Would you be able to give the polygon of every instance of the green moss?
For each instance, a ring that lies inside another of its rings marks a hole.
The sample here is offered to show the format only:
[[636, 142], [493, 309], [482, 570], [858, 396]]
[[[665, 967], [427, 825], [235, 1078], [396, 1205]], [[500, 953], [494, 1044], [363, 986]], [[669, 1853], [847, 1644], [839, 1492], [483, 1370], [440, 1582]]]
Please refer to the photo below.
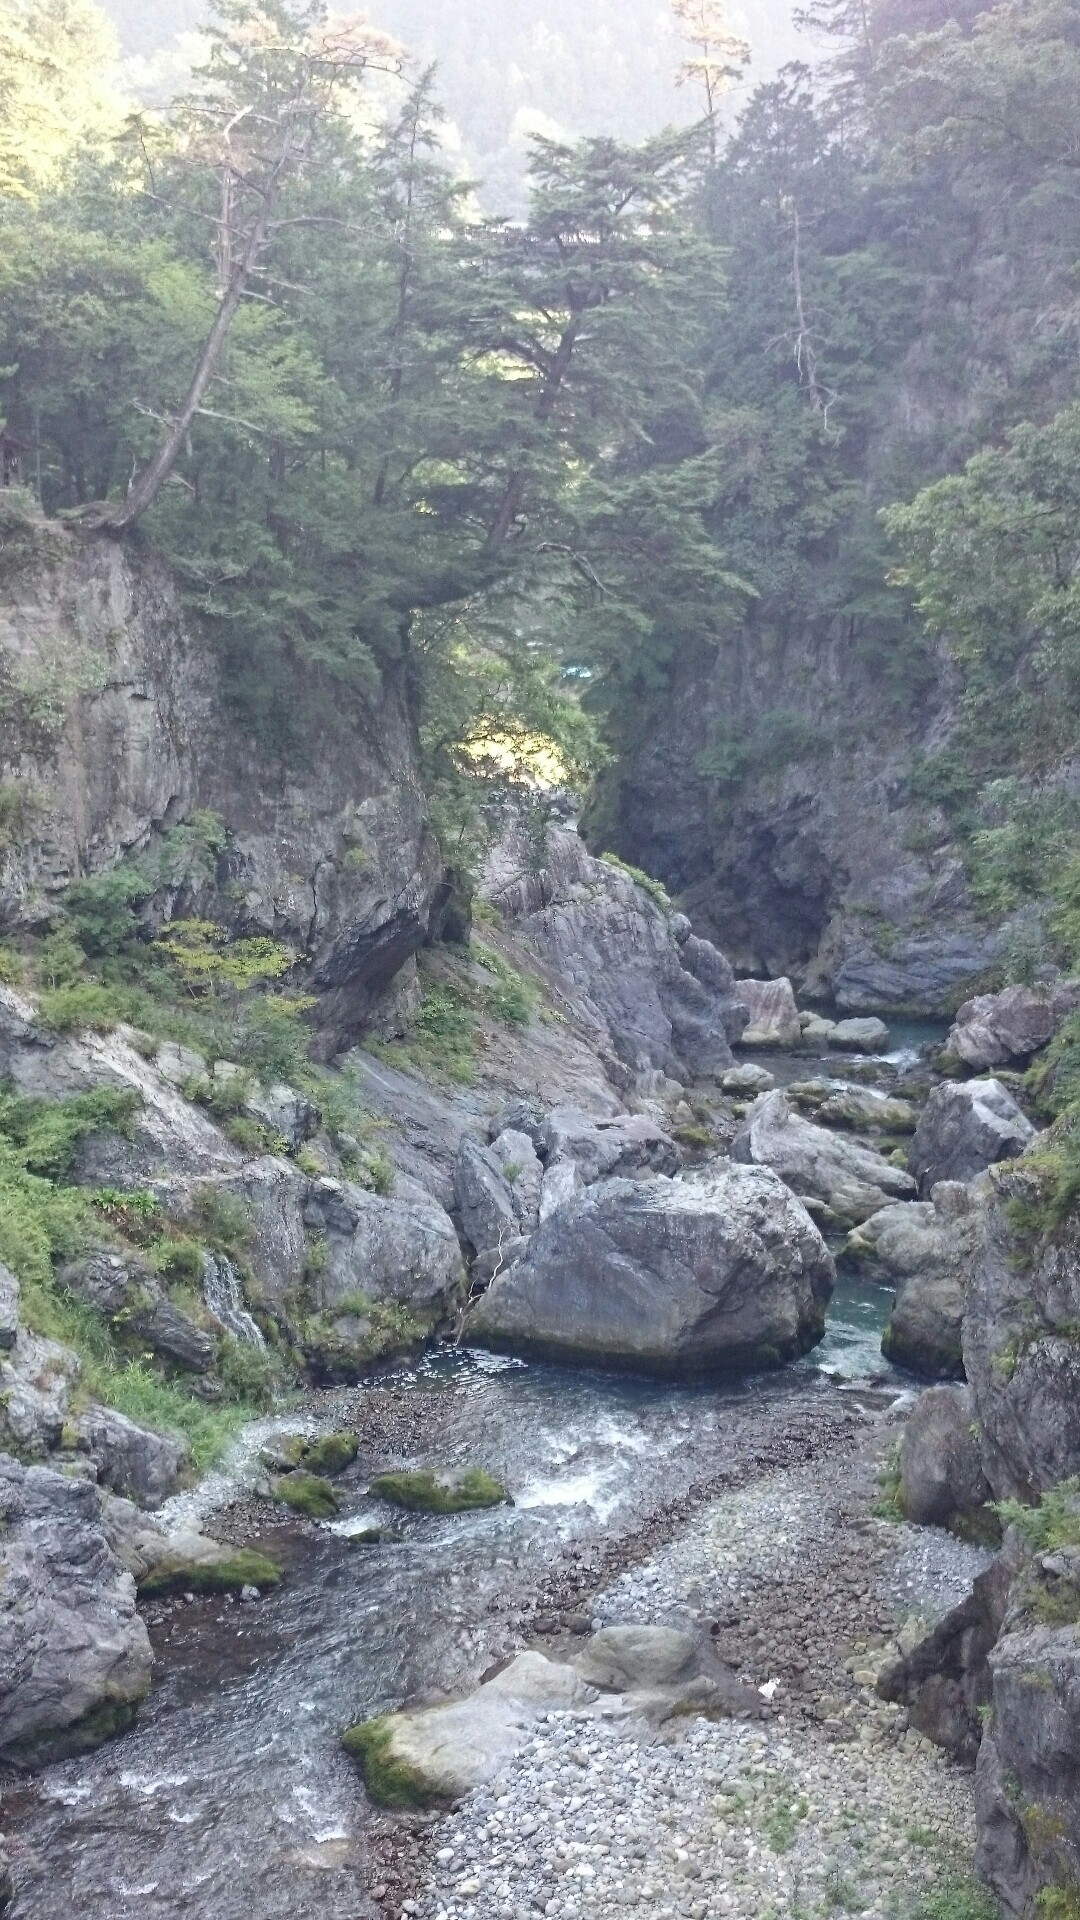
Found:
[[488, 1508], [509, 1502], [510, 1497], [503, 1484], [481, 1469], [472, 1468], [449, 1482], [429, 1470], [380, 1474], [372, 1481], [370, 1491], [375, 1496], [410, 1511], [450, 1514], [468, 1510]]
[[713, 1136], [707, 1128], [693, 1125], [685, 1125], [675, 1129], [673, 1137], [678, 1144], [693, 1150], [707, 1150], [714, 1146]]
[[334, 1517], [339, 1512], [339, 1499], [330, 1482], [319, 1475], [301, 1470], [276, 1478], [272, 1483], [273, 1496], [295, 1511], [313, 1519], [322, 1520]]
[[359, 1762], [366, 1789], [376, 1804], [384, 1807], [422, 1809], [444, 1804], [446, 1797], [438, 1793], [417, 1769], [392, 1757], [392, 1721], [384, 1716], [350, 1727], [341, 1738], [346, 1751]]
[[146, 1596], [188, 1591], [197, 1593], [239, 1591], [248, 1585], [262, 1589], [277, 1586], [282, 1578], [282, 1567], [268, 1556], [251, 1549], [238, 1549], [223, 1561], [199, 1566], [175, 1565], [165, 1560], [149, 1572], [139, 1584], [139, 1591]]
[[359, 1448], [357, 1436], [351, 1432], [343, 1431], [328, 1434], [303, 1446], [301, 1464], [310, 1472], [317, 1475], [335, 1475], [345, 1470], [356, 1459]]
[[1043, 1888], [1036, 1899], [1036, 1911], [1040, 1920], [1080, 1920], [1080, 1889], [1059, 1886]]

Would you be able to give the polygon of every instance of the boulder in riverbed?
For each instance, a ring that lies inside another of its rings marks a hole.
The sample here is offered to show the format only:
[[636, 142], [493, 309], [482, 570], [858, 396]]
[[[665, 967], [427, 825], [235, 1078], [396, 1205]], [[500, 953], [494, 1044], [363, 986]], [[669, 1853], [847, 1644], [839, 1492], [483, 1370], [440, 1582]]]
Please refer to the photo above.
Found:
[[794, 1113], [782, 1090], [776, 1090], [757, 1099], [745, 1117], [743, 1128], [731, 1146], [732, 1158], [744, 1164], [772, 1167], [793, 1193], [826, 1207], [834, 1218], [852, 1223], [861, 1222], [892, 1201], [915, 1196], [915, 1182], [907, 1172], [893, 1165], [874, 1149], [837, 1136]]
[[974, 1527], [987, 1518], [986, 1507], [992, 1492], [984, 1477], [979, 1450], [974, 1403], [969, 1388], [957, 1383], [928, 1388], [919, 1398], [905, 1426], [899, 1454], [899, 1504], [909, 1520], [918, 1525]]
[[586, 1186], [606, 1177], [644, 1177], [658, 1173], [673, 1175], [680, 1165], [678, 1150], [668, 1133], [653, 1118], [640, 1113], [597, 1119], [574, 1108], [556, 1108], [545, 1117], [539, 1142], [548, 1163], [572, 1161], [578, 1168]]
[[833, 1049], [868, 1054], [881, 1054], [888, 1045], [889, 1032], [884, 1022], [875, 1017], [854, 1017], [844, 1019], [834, 1024], [827, 1038], [827, 1044]]
[[791, 982], [786, 976], [767, 981], [745, 979], [736, 981], [736, 990], [739, 997], [749, 1008], [749, 1020], [742, 1033], [738, 1045], [784, 1050], [796, 1047], [802, 1038], [802, 1025]]
[[1033, 1139], [1036, 1131], [1006, 1087], [998, 1080], [991, 1078], [958, 1083], [943, 1083], [933, 1088], [922, 1112], [912, 1142], [910, 1164], [922, 1194], [928, 1194], [939, 1181], [970, 1182], [990, 1166], [1019, 1156]]
[[718, 1160], [692, 1178], [601, 1182], [544, 1221], [523, 1258], [496, 1279], [474, 1308], [467, 1325], [470, 1340], [512, 1351], [545, 1353], [583, 1363], [635, 1368], [681, 1376], [707, 1375], [781, 1364], [808, 1350], [821, 1338], [834, 1267], [820, 1234], [805, 1211], [771, 1171]]
[[146, 1429], [112, 1408], [92, 1404], [75, 1422], [78, 1446], [94, 1462], [99, 1484], [145, 1508], [155, 1508], [174, 1492], [191, 1465], [190, 1451], [185, 1441]]
[[966, 1288], [979, 1233], [980, 1199], [978, 1188], [943, 1181], [934, 1188], [930, 1201], [898, 1203], [884, 1208], [850, 1233], [844, 1253], [897, 1290], [895, 1304], [881, 1342], [884, 1357], [928, 1380], [963, 1377], [961, 1332]]
[[418, 1310], [443, 1309], [457, 1292], [462, 1272], [460, 1249], [452, 1221], [440, 1204], [410, 1179], [399, 1174], [393, 1195], [380, 1196], [349, 1182], [325, 1178], [312, 1182], [303, 1208], [304, 1225], [326, 1245], [325, 1263], [312, 1285], [318, 1311], [331, 1311], [359, 1296], [368, 1301], [391, 1301]]

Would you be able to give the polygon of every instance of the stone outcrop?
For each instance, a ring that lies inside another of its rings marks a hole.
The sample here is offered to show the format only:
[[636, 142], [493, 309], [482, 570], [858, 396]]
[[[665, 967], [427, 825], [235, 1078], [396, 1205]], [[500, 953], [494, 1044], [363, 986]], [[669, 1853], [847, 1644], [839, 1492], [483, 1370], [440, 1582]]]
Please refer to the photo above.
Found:
[[714, 947], [694, 936], [685, 917], [665, 913], [625, 870], [592, 857], [574, 828], [549, 826], [544, 849], [538, 857], [522, 821], [511, 819], [485, 870], [481, 891], [581, 997], [611, 1037], [618, 1056], [631, 1074], [658, 1070], [677, 1078], [715, 1075], [732, 1065], [730, 1045], [746, 1025], [746, 1011], [725, 958]]
[[1003, 1083], [992, 1078], [958, 1083], [942, 1083], [933, 1088], [921, 1115], [912, 1142], [910, 1164], [924, 1196], [940, 1181], [970, 1182], [992, 1165], [1017, 1157], [1033, 1139], [1036, 1131]]
[[[1052, 1625], [1023, 1622], [1004, 1634], [990, 1654], [992, 1719], [980, 1749], [976, 1774], [976, 1805], [979, 1837], [975, 1862], [1010, 1916], [1027, 1915], [1039, 1889], [1058, 1889], [1067, 1901], [1080, 1884], [1080, 1639], [1074, 1624]], [[1074, 1608], [1080, 1616], [1080, 1576], [1072, 1590]], [[1068, 1915], [1069, 1905], [1044, 1910]]]
[[983, 1734], [983, 1720], [991, 1699], [992, 1679], [988, 1657], [997, 1640], [1003, 1621], [1013, 1569], [1007, 1557], [1000, 1554], [974, 1581], [971, 1592], [938, 1623], [909, 1653], [883, 1670], [877, 1685], [882, 1698], [908, 1707], [911, 1726], [964, 1765], [974, 1766]]
[[657, 1122], [645, 1115], [622, 1115], [609, 1119], [595, 1119], [573, 1108], [557, 1108], [545, 1115], [538, 1131], [539, 1145], [547, 1165], [569, 1161], [577, 1167], [586, 1186], [606, 1177], [645, 1177], [656, 1172], [671, 1176], [679, 1169], [679, 1154], [673, 1140]]
[[545, 1353], [573, 1361], [692, 1376], [777, 1365], [806, 1351], [820, 1339], [833, 1278], [832, 1261], [814, 1223], [771, 1171], [716, 1161], [697, 1176], [671, 1181], [662, 1178], [602, 1181], [548, 1216], [520, 1260], [496, 1279], [468, 1318], [469, 1339], [513, 1351]]
[[915, 1195], [914, 1178], [873, 1149], [837, 1136], [794, 1113], [782, 1090], [761, 1095], [751, 1107], [731, 1148], [732, 1158], [744, 1164], [772, 1167], [793, 1193], [826, 1209], [831, 1217], [851, 1223], [862, 1221], [894, 1200]]
[[319, 1311], [332, 1311], [358, 1296], [372, 1302], [391, 1301], [419, 1311], [441, 1311], [457, 1290], [462, 1272], [460, 1248], [451, 1219], [431, 1196], [405, 1176], [398, 1176], [392, 1195], [371, 1193], [353, 1183], [326, 1178], [311, 1182], [304, 1208], [304, 1222], [325, 1248], [325, 1259], [312, 1285], [313, 1303]]
[[150, 1685], [152, 1657], [146, 1629], [135, 1609], [135, 1583], [108, 1543], [101, 1519], [98, 1491], [90, 1482], [67, 1478], [42, 1466], [24, 1467], [0, 1454], [0, 1759], [30, 1765], [95, 1746], [130, 1722]]
[[946, 1041], [946, 1050], [968, 1067], [983, 1072], [993, 1068], [1023, 1064], [1052, 1039], [1067, 1017], [1080, 1006], [1080, 980], [1066, 979], [1039, 986], [1012, 985], [997, 993], [973, 997], [960, 1006]]
[[116, 1337], [153, 1352], [168, 1365], [195, 1373], [207, 1373], [215, 1356], [215, 1338], [170, 1300], [152, 1267], [136, 1256], [101, 1248], [63, 1266], [60, 1277], [63, 1288], [111, 1321]]
[[920, 1396], [904, 1430], [899, 1457], [899, 1503], [907, 1518], [917, 1525], [954, 1526], [975, 1518], [992, 1496], [982, 1468], [973, 1398], [968, 1388], [960, 1383], [931, 1387]]
[[1021, 1161], [995, 1171], [990, 1198], [982, 1213], [963, 1327], [963, 1355], [979, 1422], [984, 1470], [996, 1496], [1030, 1500], [1080, 1471], [1080, 1220], [1074, 1212], [1057, 1231], [1043, 1235], [1022, 1232], [1009, 1218], [1010, 1201], [1037, 1207], [1040, 1176]]
[[92, 1460], [99, 1484], [143, 1507], [154, 1509], [172, 1494], [190, 1467], [190, 1450], [182, 1440], [145, 1429], [114, 1409], [94, 1405], [78, 1416], [75, 1426], [78, 1448]]
[[770, 980], [743, 979], [736, 982], [739, 996], [748, 1006], [751, 1016], [740, 1038], [740, 1045], [788, 1049], [798, 1045], [802, 1037], [802, 1026], [793, 988], [787, 976]]
[[882, 1350], [887, 1359], [929, 1380], [963, 1375], [962, 1326], [966, 1288], [980, 1228], [980, 1197], [977, 1188], [943, 1181], [934, 1188], [929, 1201], [901, 1203], [884, 1208], [850, 1233], [844, 1253], [879, 1279], [896, 1287], [896, 1301], [882, 1340]]
[[0, 1449], [8, 1449], [25, 1458], [41, 1458], [61, 1444], [72, 1390], [79, 1373], [78, 1359], [69, 1349], [20, 1328], [10, 1348], [0, 1351]]

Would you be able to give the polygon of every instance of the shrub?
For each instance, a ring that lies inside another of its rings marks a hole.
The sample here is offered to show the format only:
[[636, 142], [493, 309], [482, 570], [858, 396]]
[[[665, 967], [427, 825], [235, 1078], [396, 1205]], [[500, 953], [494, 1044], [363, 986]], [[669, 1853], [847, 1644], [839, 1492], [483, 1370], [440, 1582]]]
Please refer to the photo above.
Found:
[[996, 1510], [1003, 1524], [1015, 1527], [1031, 1550], [1037, 1553], [1052, 1552], [1069, 1547], [1080, 1547], [1080, 1477], [1072, 1477], [1042, 1494], [1037, 1505], [1028, 1506], [1014, 1499], [999, 1503]]
[[232, 1399], [260, 1409], [269, 1409], [283, 1384], [281, 1363], [277, 1357], [266, 1349], [226, 1334], [218, 1344], [218, 1365], [222, 1380]]
[[85, 1031], [108, 1033], [133, 1013], [131, 998], [121, 990], [88, 981], [46, 991], [40, 997], [38, 1012], [39, 1023], [51, 1031], [64, 1034]]
[[89, 1134], [108, 1129], [130, 1136], [132, 1121], [142, 1102], [136, 1092], [102, 1086], [63, 1101], [51, 1102], [14, 1095], [0, 1095], [0, 1132], [13, 1144], [23, 1165], [31, 1172], [59, 1181], [66, 1175], [79, 1142]]
[[303, 1016], [317, 1003], [314, 996], [267, 993], [247, 1002], [238, 1016], [235, 1029], [237, 1058], [264, 1082], [282, 1081], [295, 1083], [305, 1071], [311, 1035]]
[[208, 1184], [197, 1189], [192, 1200], [192, 1216], [202, 1238], [217, 1251], [233, 1256], [241, 1254], [249, 1241], [252, 1229], [250, 1212], [244, 1201], [225, 1189]]

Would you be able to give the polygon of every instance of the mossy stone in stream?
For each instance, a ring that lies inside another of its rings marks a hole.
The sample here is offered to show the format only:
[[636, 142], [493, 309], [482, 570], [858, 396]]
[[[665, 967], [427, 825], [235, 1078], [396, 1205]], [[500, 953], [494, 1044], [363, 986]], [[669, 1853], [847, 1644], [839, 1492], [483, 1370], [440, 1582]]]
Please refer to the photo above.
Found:
[[355, 1461], [359, 1450], [359, 1442], [356, 1435], [347, 1431], [328, 1433], [303, 1447], [300, 1464], [312, 1474], [335, 1475], [343, 1471]]
[[471, 1468], [459, 1475], [439, 1475], [429, 1470], [384, 1473], [371, 1482], [370, 1493], [409, 1511], [448, 1514], [512, 1503], [506, 1488], [496, 1479], [482, 1469]]
[[417, 1769], [393, 1756], [393, 1721], [385, 1716], [350, 1727], [341, 1738], [346, 1751], [359, 1762], [365, 1786], [372, 1800], [382, 1807], [423, 1809], [445, 1804], [444, 1797], [434, 1791], [424, 1775]]
[[311, 1519], [329, 1519], [339, 1512], [338, 1496], [329, 1481], [320, 1476], [301, 1470], [278, 1478], [271, 1483], [274, 1497]]
[[164, 1558], [151, 1568], [139, 1583], [139, 1592], [144, 1596], [183, 1592], [205, 1593], [231, 1591], [241, 1591], [244, 1587], [271, 1588], [279, 1584], [283, 1569], [273, 1559], [253, 1549], [239, 1549], [219, 1560], [209, 1560], [196, 1564]]

